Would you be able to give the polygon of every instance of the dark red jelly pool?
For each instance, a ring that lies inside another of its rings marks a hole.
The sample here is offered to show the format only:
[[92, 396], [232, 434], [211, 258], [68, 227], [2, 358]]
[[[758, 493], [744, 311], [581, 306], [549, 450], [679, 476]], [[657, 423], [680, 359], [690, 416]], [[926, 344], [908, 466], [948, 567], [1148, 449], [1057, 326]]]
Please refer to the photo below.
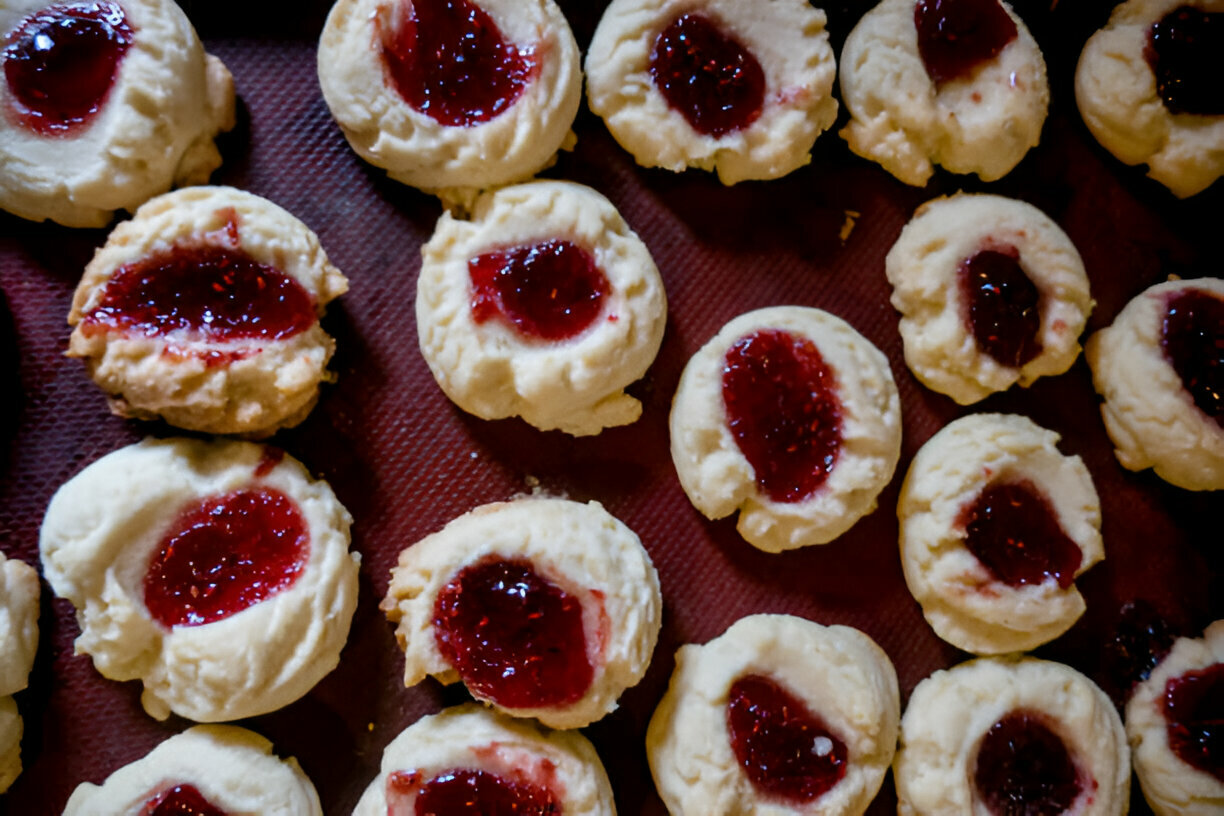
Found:
[[917, 0], [914, 13], [919, 52], [929, 76], [937, 84], [969, 76], [982, 64], [994, 58], [1018, 35], [1016, 25], [998, 0]]
[[205, 498], [183, 509], [149, 564], [143, 583], [145, 604], [153, 618], [166, 627], [200, 625], [224, 619], [291, 587], [303, 570], [309, 555], [309, 529], [292, 499], [273, 488], [259, 488]]
[[165, 790], [146, 802], [140, 812], [140, 816], [229, 816], [226, 812], [214, 806], [193, 785], [183, 784]]
[[847, 751], [845, 744], [831, 733], [821, 718], [811, 712], [803, 702], [770, 678], [759, 675], [747, 675], [736, 680], [728, 694], [727, 719], [732, 747], [738, 762], [756, 788], [765, 794], [797, 804], [808, 802], [824, 794], [841, 780], [846, 773]]
[[1203, 669], [1189, 672], [1168, 680], [1165, 689], [1164, 712], [1167, 723], [1167, 733], [1171, 750], [1184, 762], [1224, 782], [1224, 663], [1217, 663]]
[[977, 797], [995, 816], [1057, 816], [1072, 806], [1084, 787], [1074, 760], [1062, 739], [1047, 725], [1043, 716], [1035, 712], [1016, 710], [1006, 715], [987, 731], [979, 745], [973, 769], [973, 780]]
[[1162, 342], [1164, 353], [1198, 408], [1224, 429], [1224, 299], [1202, 290], [1188, 289], [1170, 297], [1163, 325]]
[[471, 692], [509, 708], [563, 706], [577, 701], [590, 686], [594, 671], [588, 659], [581, 601], [538, 573], [529, 561], [492, 558], [462, 569], [439, 593], [435, 606], [435, 637], [442, 655], [457, 671]]
[[418, 773], [396, 772], [389, 777], [387, 785], [388, 812], [397, 816], [410, 816], [402, 801], [415, 792], [411, 816], [560, 816], [562, 808], [553, 791], [547, 787], [524, 781], [514, 781], [493, 773], [471, 769], [456, 769], [444, 772], [422, 782]]
[[1182, 6], [1168, 13], [1150, 28], [1145, 56], [1155, 75], [1157, 92], [1170, 112], [1203, 115], [1224, 115], [1224, 84], [1219, 80], [1224, 74], [1224, 13], [1207, 11], [1189, 6]]
[[759, 488], [776, 502], [796, 502], [809, 497], [822, 486], [835, 466], [842, 443], [841, 405], [837, 395], [835, 376], [812, 341], [781, 330], [762, 330], [738, 339], [725, 354], [722, 381], [722, 393], [731, 433], [754, 471]]
[[677, 18], [658, 35], [650, 59], [651, 76], [670, 107], [682, 115], [695, 131], [715, 138], [750, 126], [759, 116], [763, 107], [766, 87], [764, 71], [755, 56], [741, 43], [708, 17], [699, 13], [687, 13]]
[[501, 315], [528, 336], [551, 341], [571, 338], [585, 331], [598, 317], [609, 290], [609, 283], [589, 252], [569, 241], [550, 240], [486, 253], [469, 260], [469, 272], [472, 285], [471, 306], [474, 320], [479, 324]]
[[982, 250], [962, 262], [958, 272], [958, 280], [967, 310], [966, 319], [980, 349], [1004, 366], [1022, 367], [1042, 351], [1041, 336], [1040, 292], [1019, 264], [1019, 251], [1010, 246], [997, 249]]
[[966, 531], [965, 546], [997, 579], [1010, 586], [1041, 583], [1052, 577], [1064, 589], [1071, 585], [1082, 560], [1081, 550], [1062, 530], [1050, 500], [1029, 481], [991, 484], [963, 508], [958, 521]]
[[120, 63], [133, 40], [133, 31], [121, 6], [113, 2], [67, 2], [52, 5], [25, 18], [5, 39], [3, 55], [5, 77], [13, 102], [13, 112], [25, 126], [42, 135], [63, 135], [85, 124], [100, 110], [114, 83]]

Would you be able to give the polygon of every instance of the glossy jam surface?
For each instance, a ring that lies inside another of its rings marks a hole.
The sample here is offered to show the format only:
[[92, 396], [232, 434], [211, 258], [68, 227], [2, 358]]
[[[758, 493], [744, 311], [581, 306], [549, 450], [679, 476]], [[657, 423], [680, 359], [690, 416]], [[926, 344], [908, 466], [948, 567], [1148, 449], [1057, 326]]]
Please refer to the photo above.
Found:
[[973, 778], [977, 798], [996, 816], [1055, 816], [1068, 810], [1079, 796], [1084, 786], [1074, 760], [1063, 741], [1046, 723], [1043, 715], [1023, 710], [1016, 710], [1004, 716], [983, 735], [974, 763]]
[[742, 453], [754, 469], [758, 487], [776, 502], [794, 502], [808, 498], [824, 484], [837, 461], [842, 442], [841, 405], [837, 395], [835, 377], [814, 344], [804, 337], [778, 330], [762, 330], [738, 339], [725, 354], [722, 381], [722, 391], [729, 427]]
[[[424, 780], [417, 772], [397, 772], [390, 775], [387, 785], [388, 813], [394, 816], [561, 816], [562, 807], [553, 791], [547, 787], [524, 781], [515, 781], [487, 771], [471, 769], [453, 769]], [[413, 796], [411, 812], [405, 803]]]
[[1203, 669], [1189, 672], [1170, 679], [1166, 683], [1164, 707], [1169, 743], [1175, 755], [1188, 764], [1224, 782], [1224, 663], [1217, 663]]
[[394, 13], [398, 18], [393, 30], [381, 30], [382, 54], [389, 81], [407, 104], [445, 126], [466, 127], [492, 120], [514, 104], [537, 72], [536, 57], [531, 49], [521, 49], [505, 39], [495, 21], [477, 5], [466, 0], [397, 0]]
[[1167, 14], [1153, 25], [1149, 31], [1145, 56], [1155, 75], [1157, 91], [1169, 112], [1203, 115], [1224, 115], [1224, 84], [1219, 80], [1224, 74], [1224, 12], [1209, 12], [1189, 6], [1181, 6]]
[[469, 259], [469, 272], [472, 285], [472, 311], [474, 320], [479, 324], [501, 315], [527, 336], [550, 341], [565, 340], [576, 336], [594, 324], [611, 286], [590, 253], [570, 241], [550, 240], [486, 253]]
[[87, 124], [102, 107], [113, 85], [121, 62], [133, 39], [133, 31], [121, 6], [113, 2], [67, 2], [52, 5], [25, 18], [5, 39], [3, 55], [5, 77], [17, 119], [28, 128], [41, 135], [64, 135]]
[[146, 802], [140, 812], [140, 816], [229, 816], [226, 812], [212, 805], [194, 786], [182, 784], [161, 792]]
[[1016, 25], [998, 0], [916, 0], [914, 16], [920, 54], [929, 76], [937, 84], [970, 76], [980, 65], [996, 57], [1017, 35]]
[[435, 606], [434, 626], [438, 648], [473, 693], [510, 708], [564, 706], [580, 699], [590, 685], [594, 671], [588, 659], [581, 601], [536, 572], [530, 561], [490, 559], [464, 568], [439, 592]]
[[1019, 252], [1013, 247], [981, 251], [963, 261], [958, 271], [958, 280], [967, 310], [966, 319], [980, 349], [1004, 366], [1021, 367], [1041, 353], [1040, 329], [1041, 325], [1040, 292], [1019, 264]]
[[1146, 679], [1171, 648], [1176, 636], [1168, 621], [1163, 618], [1151, 604], [1142, 600], [1126, 602], [1120, 611], [1119, 619], [1102, 651], [1103, 683], [1119, 710], [1124, 707], [1134, 686]]
[[1071, 585], [1082, 560], [1081, 550], [1065, 533], [1048, 498], [1029, 481], [990, 484], [962, 509], [958, 523], [966, 530], [965, 546], [997, 579], [1010, 586], [1041, 583], [1052, 577], [1064, 589]]
[[759, 675], [747, 675], [736, 680], [728, 694], [727, 719], [733, 751], [740, 766], [758, 790], [768, 795], [796, 804], [808, 802], [824, 794], [842, 779], [847, 769], [847, 749], [818, 716], [812, 713], [803, 702], [773, 680]]
[[303, 570], [309, 557], [309, 530], [294, 501], [274, 488], [259, 488], [204, 498], [182, 510], [151, 560], [143, 580], [145, 605], [154, 619], [166, 627], [201, 625], [224, 619], [291, 587]]
[[1162, 343], [1165, 354], [1198, 408], [1224, 429], [1224, 299], [1202, 290], [1189, 289], [1174, 295], [1169, 299], [1162, 334]]
[[765, 99], [765, 74], [755, 56], [742, 44], [707, 16], [699, 13], [687, 13], [677, 18], [658, 35], [650, 59], [651, 76], [670, 107], [680, 113], [695, 131], [715, 138], [749, 127], [760, 115]]

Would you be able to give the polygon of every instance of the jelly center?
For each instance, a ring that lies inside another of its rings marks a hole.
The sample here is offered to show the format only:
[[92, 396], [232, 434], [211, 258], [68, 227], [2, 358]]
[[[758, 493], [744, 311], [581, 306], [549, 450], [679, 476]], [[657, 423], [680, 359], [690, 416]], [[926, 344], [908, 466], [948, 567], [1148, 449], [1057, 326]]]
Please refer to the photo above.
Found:
[[1082, 792], [1083, 784], [1075, 763], [1062, 739], [1048, 727], [1043, 716], [1036, 712], [1017, 710], [1006, 715], [992, 726], [982, 738], [974, 764], [973, 777], [978, 797], [995, 816], [1055, 816], [1069, 809]]
[[1040, 339], [1041, 317], [1039, 308], [1040, 292], [1021, 267], [1019, 251], [1010, 246], [999, 249], [982, 250], [962, 262], [958, 271], [959, 282], [967, 310], [966, 320], [973, 333], [979, 348], [1003, 366], [1022, 367], [1043, 351]]
[[1202, 290], [1191, 289], [1173, 295], [1169, 300], [1163, 325], [1162, 340], [1164, 353], [1198, 408], [1224, 429], [1224, 299]]
[[1049, 501], [1030, 481], [990, 484], [969, 504], [962, 509], [958, 523], [966, 530], [965, 546], [997, 579], [1010, 586], [1041, 583], [1052, 577], [1064, 589], [1070, 586], [1082, 561], [1081, 549], [1065, 534]]
[[141, 810], [139, 816], [229, 816], [226, 812], [210, 803], [193, 785], [181, 784], [163, 791], [147, 801]]
[[524, 781], [514, 781], [493, 773], [472, 769], [452, 769], [424, 781], [418, 772], [395, 772], [389, 776], [387, 784], [388, 813], [392, 816], [410, 816], [405, 801], [414, 794], [412, 816], [560, 816], [562, 808], [555, 794], [548, 787]]
[[1203, 669], [1189, 672], [1170, 679], [1166, 683], [1164, 707], [1169, 743], [1175, 755], [1188, 764], [1224, 782], [1224, 663], [1217, 663]]
[[970, 76], [980, 65], [996, 57], [1017, 35], [1016, 25], [998, 0], [917, 0], [914, 14], [919, 52], [928, 74], [936, 84]]
[[796, 502], [809, 497], [824, 484], [836, 463], [842, 443], [841, 407], [834, 375], [811, 340], [779, 330], [760, 330], [737, 340], [725, 354], [722, 381], [722, 393], [730, 430], [741, 451], [754, 470], [758, 487], [776, 502]]
[[1169, 112], [1203, 115], [1224, 115], [1224, 85], [1219, 80], [1224, 74], [1224, 13], [1204, 11], [1190, 6], [1182, 6], [1165, 15], [1150, 28], [1145, 56], [1155, 76], [1158, 93]]
[[832, 734], [824, 722], [809, 710], [803, 702], [773, 680], [759, 675], [747, 675], [736, 680], [729, 693], [727, 717], [732, 747], [738, 762], [756, 788], [766, 794], [800, 804], [811, 801], [825, 793], [842, 779], [847, 769], [847, 750], [845, 744]]
[[588, 659], [581, 601], [536, 572], [529, 561], [492, 558], [464, 568], [440, 591], [435, 604], [434, 624], [436, 641], [444, 658], [456, 669], [471, 692], [509, 708], [524, 708], [567, 705], [581, 698], [591, 683], [594, 672]]
[[677, 18], [658, 35], [650, 59], [651, 76], [669, 106], [682, 115], [692, 128], [702, 134], [717, 138], [750, 126], [760, 115], [764, 102], [766, 81], [760, 63], [747, 48], [708, 17], [699, 13], [688, 13]]
[[536, 338], [552, 341], [572, 338], [585, 330], [596, 320], [609, 289], [609, 283], [590, 253], [569, 241], [550, 240], [482, 254], [469, 260], [469, 272], [472, 284], [471, 305], [474, 321], [483, 323], [498, 315], [505, 317], [523, 333]]
[[166, 627], [200, 625], [224, 619], [291, 587], [304, 569], [309, 555], [309, 530], [293, 500], [273, 488], [260, 488], [204, 498], [182, 510], [151, 560], [143, 580], [145, 605], [154, 619]]

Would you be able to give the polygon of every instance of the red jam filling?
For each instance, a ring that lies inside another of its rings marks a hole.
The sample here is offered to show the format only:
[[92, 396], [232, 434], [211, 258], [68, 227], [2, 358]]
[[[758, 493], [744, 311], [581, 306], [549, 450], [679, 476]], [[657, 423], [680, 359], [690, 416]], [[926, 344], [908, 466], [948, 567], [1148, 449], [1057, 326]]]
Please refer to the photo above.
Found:
[[489, 121], [507, 110], [519, 98], [537, 70], [537, 61], [532, 48], [522, 49], [507, 41], [492, 18], [476, 4], [465, 0], [394, 0], [397, 20], [391, 31], [380, 31], [383, 59], [389, 81], [407, 104], [445, 126], [466, 127]]
[[766, 81], [760, 63], [747, 48], [708, 17], [699, 13], [687, 13], [677, 18], [658, 35], [650, 59], [651, 76], [669, 106], [681, 114], [693, 129], [702, 134], [717, 138], [748, 127], [760, 116], [764, 102]]
[[1219, 80], [1224, 74], [1224, 13], [1207, 11], [1189, 6], [1181, 6], [1154, 23], [1149, 31], [1145, 56], [1155, 76], [1158, 93], [1169, 112], [1202, 115], [1224, 115], [1224, 84]]
[[464, 568], [440, 591], [435, 604], [434, 625], [437, 644], [444, 658], [457, 670], [467, 687], [475, 694], [509, 708], [564, 706], [579, 700], [590, 686], [594, 672], [588, 659], [581, 601], [536, 572], [530, 561], [492, 558]]
[[44, 136], [63, 135], [87, 123], [102, 107], [114, 83], [120, 63], [133, 40], [133, 31], [121, 6], [113, 2], [66, 2], [52, 5], [27, 17], [6, 37], [3, 53], [4, 71], [15, 114], [23, 125]]
[[991, 727], [982, 738], [974, 764], [973, 779], [978, 799], [996, 816], [1055, 816], [1068, 810], [1083, 791], [1083, 783], [1075, 763], [1062, 739], [1049, 728], [1041, 714], [1018, 709], [1006, 715]]
[[773, 680], [759, 675], [747, 675], [736, 680], [729, 693], [727, 717], [732, 747], [738, 762], [756, 788], [765, 794], [796, 804], [806, 803], [824, 794], [844, 777], [847, 766], [846, 745], [830, 732], [825, 723], [808, 709], [804, 703]]
[[806, 338], [779, 330], [762, 330], [738, 339], [725, 354], [722, 381], [722, 392], [730, 431], [755, 473], [758, 486], [774, 501], [795, 502], [808, 498], [825, 483], [837, 460], [842, 442], [841, 405], [836, 393], [836, 379], [814, 344]]
[[266, 487], [204, 498], [182, 510], [149, 564], [143, 583], [145, 604], [153, 618], [165, 627], [202, 625], [224, 619], [291, 587], [303, 570], [309, 555], [309, 530], [293, 500], [277, 490]]
[[1203, 290], [1190, 289], [1171, 296], [1163, 324], [1162, 341], [1164, 353], [1198, 408], [1224, 429], [1224, 300]]
[[1041, 583], [1052, 577], [1064, 589], [1071, 585], [1082, 560], [1081, 550], [1064, 532], [1048, 499], [1030, 481], [991, 484], [961, 510], [959, 523], [966, 531], [965, 546], [997, 579], [1010, 586]]
[[980, 65], [995, 58], [1017, 35], [1016, 25], [998, 0], [917, 0], [914, 13], [919, 52], [928, 74], [936, 84], [970, 76]]
[[595, 320], [609, 291], [609, 283], [590, 253], [569, 241], [550, 240], [544, 242], [485, 253], [469, 260], [469, 272], [472, 284], [471, 305], [474, 321], [483, 323], [497, 316], [504, 317], [526, 335], [548, 341], [569, 339], [585, 331]]
[[404, 800], [415, 794], [411, 816], [560, 816], [562, 808], [555, 794], [548, 787], [523, 781], [514, 781], [493, 773], [471, 769], [456, 769], [443, 772], [423, 782], [418, 772], [395, 772], [388, 777], [387, 790], [388, 813], [394, 816], [409, 816]]
[[181, 784], [163, 791], [147, 801], [141, 809], [139, 816], [229, 816], [226, 812], [212, 805], [195, 787], [188, 784]]
[[1188, 672], [1166, 682], [1164, 708], [1169, 744], [1175, 755], [1188, 764], [1224, 782], [1224, 663], [1217, 663], [1204, 669]]
[[1120, 709], [1124, 707], [1134, 686], [1146, 679], [1171, 648], [1176, 637], [1169, 623], [1146, 601], [1136, 600], [1127, 603], [1122, 607], [1119, 620], [1110, 639], [1105, 645], [1103, 653], [1104, 679], [1111, 697]]
[[1041, 315], [1039, 310], [1040, 292], [1019, 264], [1019, 251], [1009, 246], [999, 249], [982, 250], [962, 262], [958, 271], [958, 279], [964, 301], [967, 305], [967, 322], [973, 333], [979, 348], [1002, 365], [1012, 367], [1022, 367], [1043, 351], [1040, 339]]

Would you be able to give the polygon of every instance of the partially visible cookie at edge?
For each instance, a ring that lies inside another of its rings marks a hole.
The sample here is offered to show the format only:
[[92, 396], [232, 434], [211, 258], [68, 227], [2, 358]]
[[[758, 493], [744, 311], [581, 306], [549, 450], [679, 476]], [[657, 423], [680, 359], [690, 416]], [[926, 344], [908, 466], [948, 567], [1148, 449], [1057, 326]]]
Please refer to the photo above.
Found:
[[22, 770], [20, 744], [23, 733], [23, 721], [12, 695], [26, 688], [37, 650], [40, 588], [38, 575], [34, 568], [19, 559], [9, 559], [0, 551], [0, 793], [6, 791]]

